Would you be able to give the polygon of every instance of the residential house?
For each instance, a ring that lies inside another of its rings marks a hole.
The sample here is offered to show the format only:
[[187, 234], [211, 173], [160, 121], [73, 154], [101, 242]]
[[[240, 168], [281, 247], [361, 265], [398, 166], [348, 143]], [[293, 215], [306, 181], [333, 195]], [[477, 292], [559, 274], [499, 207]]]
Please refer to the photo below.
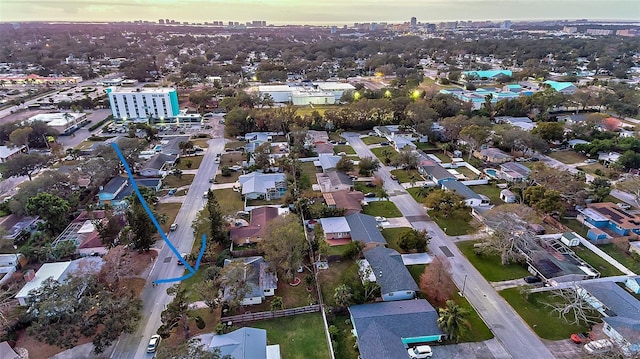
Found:
[[331, 154], [319, 154], [318, 160], [313, 162], [315, 167], [321, 167], [323, 172], [326, 173], [331, 171], [335, 171], [338, 163], [343, 157]]
[[20, 305], [25, 306], [28, 304], [28, 298], [29, 294], [32, 290], [40, 288], [44, 281], [50, 278], [62, 284], [68, 278], [73, 275], [80, 275], [84, 273], [98, 273], [104, 263], [101, 257], [86, 257], [77, 260], [64, 262], [48, 263], [43, 264], [37, 272], [29, 271], [24, 275], [26, 283], [23, 287], [14, 297], [19, 300]]
[[39, 217], [22, 216], [14, 214], [11, 214], [0, 219], [0, 227], [5, 230], [6, 234], [2, 238], [15, 242], [22, 233], [29, 233], [37, 228], [37, 222]]
[[404, 137], [396, 136], [393, 140], [393, 146], [396, 151], [403, 151], [410, 150], [408, 151], [414, 150], [417, 148], [416, 144], [411, 141], [411, 140]]
[[309, 146], [316, 145], [323, 143], [329, 143], [329, 136], [327, 132], [327, 131], [308, 130], [305, 137], [305, 144]]
[[577, 89], [577, 88], [573, 83], [569, 82], [561, 82], [548, 80], [543, 82], [543, 84], [545, 84], [552, 88], [556, 91], [565, 94], [573, 94]]
[[441, 182], [442, 189], [456, 193], [457, 195], [462, 196], [466, 206], [471, 207], [475, 207], [490, 204], [490, 199], [487, 197], [476, 193], [470, 188], [461, 182], [453, 179], [449, 179]]
[[[103, 255], [109, 251], [102, 243], [101, 239], [94, 223], [97, 222], [106, 222], [105, 211], [91, 211], [93, 212], [82, 211], [65, 229], [52, 243], [54, 247], [65, 241], [71, 241], [75, 246], [79, 254], [83, 256], [99, 254]], [[115, 215], [122, 227], [126, 222], [126, 218], [122, 215]]]
[[17, 354], [9, 344], [7, 341], [2, 341], [4, 342], [0, 342], [0, 358], [5, 359], [22, 359], [20, 355]]
[[316, 175], [318, 184], [322, 192], [326, 192], [345, 191], [343, 190], [352, 191], [353, 189], [353, 181], [350, 176], [342, 172], [338, 171], [331, 171], [327, 173], [317, 173]]
[[316, 144], [315, 145], [315, 152], [319, 154], [330, 154], [330, 155], [334, 154], [334, 145], [330, 143], [318, 143]]
[[167, 155], [179, 155], [182, 153], [182, 149], [180, 149], [180, 143], [184, 142], [188, 142], [190, 140], [190, 136], [167, 136], [161, 139], [159, 145], [155, 147], [157, 151]]
[[507, 189], [503, 189], [500, 193], [500, 198], [503, 202], [508, 203], [515, 203], [516, 201], [516, 196], [514, 193]]
[[360, 213], [355, 213], [345, 217], [349, 225], [352, 240], [361, 242], [364, 246], [366, 248], [377, 246], [385, 246], [387, 243], [378, 228], [377, 222], [373, 216], [367, 215]]
[[[99, 202], [101, 206], [108, 205], [115, 208], [120, 207], [127, 204], [125, 198], [134, 193], [133, 186], [130, 185], [128, 177], [115, 176], [104, 187], [103, 186], [98, 194]], [[134, 180], [139, 187], [142, 186], [147, 187], [157, 191], [162, 187], [162, 180], [159, 178], [142, 178]]]
[[12, 147], [4, 146], [0, 146], [0, 163], [3, 163], [9, 160], [14, 158], [24, 151], [25, 149], [26, 151], [26, 146], [22, 145], [23, 146], [16, 146]]
[[424, 299], [397, 301], [357, 305], [349, 307], [350, 318], [354, 328], [353, 332], [356, 337], [361, 359], [374, 359], [407, 358], [408, 346], [422, 343], [439, 342], [445, 338], [445, 334], [437, 324], [438, 312]]
[[[225, 259], [224, 264], [224, 268], [234, 262], [240, 262], [244, 264], [245, 268], [245, 275], [244, 279], [250, 288], [241, 302], [242, 305], [246, 305], [261, 304], [266, 296], [273, 296], [277, 287], [277, 283], [278, 279], [274, 269], [269, 268], [269, 263], [265, 262], [263, 257], [259, 256], [248, 257], [233, 259]], [[228, 286], [224, 290], [224, 299], [227, 300], [231, 297]]]
[[576, 145], [583, 144], [588, 144], [591, 142], [580, 139], [574, 139], [567, 141], [567, 142], [570, 148], [575, 148]]
[[630, 213], [610, 202], [603, 202], [601, 203], [592, 203], [587, 205], [587, 208], [580, 210], [583, 220], [595, 227], [604, 231], [614, 236], [626, 236], [632, 233], [640, 234], [640, 215]]
[[351, 241], [351, 231], [348, 223], [345, 217], [331, 217], [329, 218], [322, 218], [319, 220], [327, 242], [331, 246], [347, 244]]
[[588, 118], [589, 114], [584, 113], [580, 114], [576, 114], [562, 115], [557, 117], [558, 122], [565, 122], [565, 124], [570, 125], [571, 125], [583, 122]]
[[628, 290], [635, 294], [640, 294], [640, 276], [632, 276], [634, 277], [630, 277], [625, 281], [625, 285]]
[[537, 126], [529, 117], [519, 117], [503, 116], [499, 116], [495, 118], [496, 123], [503, 123], [508, 124], [514, 127], [517, 127], [528, 132]]
[[242, 195], [249, 199], [257, 199], [262, 198], [266, 200], [272, 200], [281, 198], [286, 194], [287, 186], [286, 176], [282, 173], [271, 173], [267, 174], [259, 172], [253, 172], [249, 174], [239, 176], [238, 180], [242, 188]]
[[327, 192], [323, 193], [323, 197], [328, 208], [339, 208], [345, 210], [345, 215], [353, 214], [354, 213], [358, 213], [362, 211], [362, 204], [364, 200], [364, 194], [359, 191], [352, 191], [342, 190], [344, 191]]
[[519, 182], [523, 181], [527, 179], [531, 171], [528, 167], [516, 162], [508, 162], [500, 164], [500, 172], [499, 174], [501, 178], [511, 182]]
[[619, 345], [626, 356], [634, 356], [640, 353], [640, 301], [613, 281], [604, 281], [602, 282], [596, 282], [580, 283], [578, 289], [581, 296], [596, 310], [603, 316], [603, 332], [612, 340]]
[[430, 160], [423, 160], [418, 168], [418, 172], [427, 178], [435, 183], [440, 186], [444, 181], [449, 180], [456, 180], [455, 176], [446, 169], [439, 164], [434, 161]]
[[267, 330], [248, 327], [244, 327], [226, 334], [213, 335], [208, 345], [208, 351], [219, 350], [220, 357], [239, 359], [281, 359], [280, 350], [279, 345], [267, 345]]
[[177, 158], [177, 155], [170, 155], [161, 153], [157, 153], [149, 158], [145, 163], [140, 171], [140, 174], [145, 177], [163, 177], [167, 174], [168, 170], [175, 162]]
[[600, 152], [602, 153], [598, 153], [598, 161], [603, 163], [602, 164], [606, 166], [607, 166], [614, 163], [618, 161], [618, 160], [622, 155], [619, 153], [615, 152], [611, 152], [605, 153], [607, 152]]
[[230, 228], [230, 237], [234, 244], [240, 246], [251, 243], [259, 243], [263, 238], [267, 224], [279, 216], [279, 208], [265, 206], [252, 209], [250, 214], [251, 216], [250, 221], [248, 226], [234, 227]]
[[277, 135], [277, 133], [273, 132], [253, 132], [245, 134], [244, 138], [246, 142], [253, 143], [259, 145], [266, 142], [272, 142], [273, 140], [273, 136]]
[[365, 259], [360, 262], [360, 273], [363, 281], [368, 280], [379, 283], [381, 289], [381, 293], [383, 301], [394, 301], [411, 299], [415, 298], [416, 293], [419, 289], [415, 281], [404, 264], [401, 255], [393, 249], [380, 246], [364, 250], [364, 255]]
[[473, 155], [477, 158], [490, 163], [494, 163], [498, 164], [510, 161], [514, 158], [513, 157], [499, 149], [495, 148], [487, 148], [483, 149], [474, 151]]

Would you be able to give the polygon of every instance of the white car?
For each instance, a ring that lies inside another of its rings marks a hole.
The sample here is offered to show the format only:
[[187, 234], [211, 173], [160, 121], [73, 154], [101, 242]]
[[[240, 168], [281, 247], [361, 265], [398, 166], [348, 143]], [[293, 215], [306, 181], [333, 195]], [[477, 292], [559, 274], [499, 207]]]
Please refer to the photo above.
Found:
[[585, 344], [583, 348], [586, 353], [591, 354], [600, 354], [610, 352], [613, 348], [613, 343], [608, 339], [600, 339], [602, 340], [597, 340], [589, 342], [590, 343]]
[[151, 337], [149, 341], [147, 349], [147, 353], [155, 353], [159, 344], [161, 340], [161, 339], [160, 335], [156, 335], [158, 334], [151, 336]]
[[170, 227], [170, 231], [174, 231], [177, 230], [178, 226], [178, 224], [177, 223], [173, 223]]
[[628, 210], [632, 207], [629, 204], [620, 202], [621, 203], [617, 203], [616, 205], [621, 208], [625, 210]]
[[378, 216], [376, 217], [375, 218], [375, 219], [378, 223], [385, 222], [388, 220], [384, 217]]
[[[183, 258], [185, 262], [186, 260], [187, 262], [187, 258], [188, 254], [186, 253], [181, 253], [182, 260]], [[179, 259], [177, 259], [177, 264], [179, 265], [183, 265], [184, 263]]]
[[431, 358], [432, 356], [432, 351], [430, 346], [428, 345], [421, 345], [413, 348], [409, 348], [408, 351], [409, 357], [413, 359], [420, 359]]

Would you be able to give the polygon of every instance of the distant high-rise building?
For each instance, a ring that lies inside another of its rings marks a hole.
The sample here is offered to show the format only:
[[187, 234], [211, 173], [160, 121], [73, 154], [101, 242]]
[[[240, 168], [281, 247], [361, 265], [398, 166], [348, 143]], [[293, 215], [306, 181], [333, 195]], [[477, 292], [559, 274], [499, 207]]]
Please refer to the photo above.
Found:
[[164, 24], [165, 23], [164, 19], [159, 19], [158, 23], [160, 24]]
[[234, 22], [233, 25], [235, 26], [239, 26], [239, 22]]
[[511, 28], [512, 22], [509, 20], [505, 20], [501, 25], [502, 30], [503, 29], [505, 29], [509, 30]]
[[337, 26], [331, 26], [331, 34], [335, 34], [337, 31]]
[[415, 17], [411, 17], [411, 18], [410, 22], [411, 26], [416, 26], [417, 24], [417, 18]]
[[228, 26], [233, 26], [234, 25], [233, 21], [229, 21], [228, 24]]
[[165, 24], [169, 24], [170, 23], [170, 19], [165, 19], [164, 22]]

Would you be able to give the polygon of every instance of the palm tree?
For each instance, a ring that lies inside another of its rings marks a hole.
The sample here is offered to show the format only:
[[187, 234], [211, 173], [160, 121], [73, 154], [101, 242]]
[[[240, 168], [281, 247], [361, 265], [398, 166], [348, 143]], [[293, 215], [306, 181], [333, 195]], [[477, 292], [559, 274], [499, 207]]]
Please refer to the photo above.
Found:
[[439, 315], [437, 322], [440, 328], [447, 334], [449, 338], [458, 341], [459, 337], [470, 328], [470, 324], [466, 317], [470, 312], [466, 309], [461, 307], [452, 300], [446, 300], [446, 307], [438, 309]]

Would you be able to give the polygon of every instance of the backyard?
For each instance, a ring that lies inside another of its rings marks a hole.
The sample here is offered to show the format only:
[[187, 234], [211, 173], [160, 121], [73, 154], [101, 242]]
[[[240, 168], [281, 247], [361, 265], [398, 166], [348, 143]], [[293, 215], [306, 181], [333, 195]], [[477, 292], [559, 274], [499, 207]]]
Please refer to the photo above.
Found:
[[521, 278], [530, 275], [530, 274], [523, 265], [515, 264], [502, 265], [500, 262], [500, 257], [497, 255], [476, 255], [474, 251], [474, 245], [478, 241], [464, 241], [456, 243], [460, 250], [465, 256], [483, 276], [487, 281], [496, 282]]
[[317, 183], [316, 171], [316, 168], [313, 162], [304, 162], [300, 165], [302, 173], [303, 174], [307, 175], [312, 185]]
[[[179, 157], [179, 162], [176, 167], [182, 170], [189, 170], [193, 169], [194, 170], [199, 168], [202, 161], [204, 157], [203, 155], [199, 156]], [[188, 164], [191, 163], [191, 165]]]
[[242, 201], [241, 194], [230, 189], [222, 189], [218, 190], [213, 191], [217, 199], [220, 206], [221, 212], [224, 214], [235, 214], [236, 212], [244, 209], [244, 202]]
[[459, 236], [474, 233], [476, 230], [471, 223], [472, 219], [468, 209], [454, 211], [448, 218], [435, 211], [429, 211], [429, 215], [433, 221], [437, 223], [440, 228], [442, 228], [445, 233], [450, 236]]
[[423, 181], [424, 181], [423, 177], [420, 174], [416, 169], [413, 169], [408, 171], [404, 169], [397, 169], [391, 171], [391, 174], [396, 176], [398, 181], [401, 183], [409, 183], [412, 181], [412, 177], [414, 182]]
[[572, 164], [584, 162], [587, 158], [583, 155], [572, 150], [566, 150], [562, 151], [558, 151], [549, 153], [548, 156], [566, 164]]
[[417, 141], [413, 143], [416, 144], [417, 149], [423, 150], [428, 149], [435, 149], [439, 148], [435, 145], [429, 142], [419, 142]]
[[397, 217], [401, 217], [402, 215], [401, 213], [393, 202], [385, 200], [379, 201], [369, 202], [367, 206], [364, 206], [363, 213], [368, 215], [375, 216], [389, 217], [390, 218]]
[[572, 325], [552, 313], [549, 307], [543, 303], [551, 301], [550, 294], [544, 292], [530, 294], [528, 302], [519, 292], [519, 288], [511, 288], [498, 292], [529, 325], [537, 335], [544, 339], [551, 340], [559, 340], [568, 339], [572, 333], [588, 331], [590, 329], [586, 326], [582, 326]]
[[608, 254], [634, 273], [640, 273], [640, 262], [632, 256], [624, 251], [613, 244], [604, 244], [602, 245], [598, 245], [598, 249], [599, 248]]
[[170, 175], [166, 176], [163, 180], [163, 188], [178, 188], [184, 186], [190, 185], [193, 181], [195, 175], [191, 174], [183, 174], [179, 177], [174, 175]]
[[334, 319], [329, 319], [329, 325], [334, 325], [339, 331], [334, 340], [334, 353], [336, 358], [345, 359], [359, 359], [359, 353], [356, 348], [356, 339], [352, 332], [353, 328], [348, 315], [345, 314], [335, 315]]
[[600, 272], [602, 277], [622, 275], [623, 273], [621, 272], [599, 256], [592, 251], [580, 245], [580, 246], [571, 247], [572, 250], [581, 258], [589, 264]]
[[500, 199], [500, 191], [502, 190], [495, 185], [491, 184], [485, 185], [475, 185], [470, 188], [478, 194], [484, 195], [490, 198], [492, 204], [502, 204], [502, 201]]

